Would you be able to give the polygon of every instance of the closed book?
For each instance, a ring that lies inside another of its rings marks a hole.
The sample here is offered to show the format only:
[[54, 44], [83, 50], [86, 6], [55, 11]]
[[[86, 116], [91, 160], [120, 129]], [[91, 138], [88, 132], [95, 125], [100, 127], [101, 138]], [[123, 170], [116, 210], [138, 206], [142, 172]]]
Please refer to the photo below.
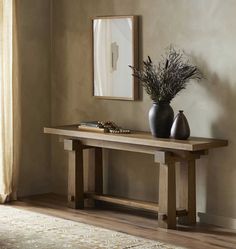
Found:
[[109, 130], [105, 128], [93, 127], [88, 126], [84, 125], [79, 125], [78, 128], [78, 130], [83, 131], [89, 131], [101, 133], [105, 133], [109, 132]]
[[97, 121], [83, 121], [79, 123], [81, 124], [80, 125], [92, 127], [100, 127], [99, 122]]

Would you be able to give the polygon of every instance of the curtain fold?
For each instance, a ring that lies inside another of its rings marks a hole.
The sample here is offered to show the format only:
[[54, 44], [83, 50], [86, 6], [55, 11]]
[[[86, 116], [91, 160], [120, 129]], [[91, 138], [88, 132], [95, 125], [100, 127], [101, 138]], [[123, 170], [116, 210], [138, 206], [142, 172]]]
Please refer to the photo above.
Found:
[[13, 189], [13, 0], [0, 0], [0, 203], [4, 203], [12, 197]]
[[22, 133], [21, 132], [22, 128], [21, 123], [21, 116], [22, 118], [21, 111], [21, 76], [20, 72], [21, 72], [19, 56], [19, 50], [20, 52], [19, 46], [18, 27], [17, 23], [18, 17], [17, 13], [19, 1], [15, 0], [11, 0], [13, 5], [13, 55], [12, 57], [13, 61], [12, 66], [13, 64], [12, 73], [12, 84], [13, 92], [12, 90], [13, 97], [12, 101], [13, 105], [13, 161], [12, 184], [12, 192], [9, 200], [16, 200], [17, 198], [18, 183], [21, 158], [22, 150], [22, 141], [21, 137]]

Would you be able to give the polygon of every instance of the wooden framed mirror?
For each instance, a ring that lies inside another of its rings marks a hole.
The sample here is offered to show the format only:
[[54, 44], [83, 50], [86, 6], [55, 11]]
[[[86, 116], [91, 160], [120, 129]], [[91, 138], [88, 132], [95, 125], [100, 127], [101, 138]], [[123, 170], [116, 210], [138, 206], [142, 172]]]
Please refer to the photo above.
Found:
[[106, 16], [104, 17], [97, 17], [93, 18], [92, 26], [93, 34], [93, 96], [104, 99], [136, 100], [138, 97], [138, 82], [132, 75], [132, 70], [128, 67], [130, 65], [138, 67], [138, 16]]

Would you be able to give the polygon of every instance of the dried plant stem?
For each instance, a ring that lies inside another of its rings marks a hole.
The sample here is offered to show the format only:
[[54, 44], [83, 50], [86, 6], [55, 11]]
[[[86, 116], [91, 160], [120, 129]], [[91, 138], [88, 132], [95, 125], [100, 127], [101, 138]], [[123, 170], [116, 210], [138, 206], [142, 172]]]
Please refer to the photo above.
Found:
[[169, 47], [168, 52], [164, 58], [157, 64], [159, 65], [154, 65], [150, 57], [147, 58], [147, 60], [143, 61], [143, 70], [138, 70], [137, 68], [130, 66], [133, 71], [133, 76], [139, 79], [142, 85], [148, 94], [154, 102], [169, 102], [181, 91], [186, 88], [186, 87], [190, 79], [200, 80], [202, 78], [202, 74], [196, 66], [190, 64], [186, 58], [183, 52], [177, 51], [172, 47]]

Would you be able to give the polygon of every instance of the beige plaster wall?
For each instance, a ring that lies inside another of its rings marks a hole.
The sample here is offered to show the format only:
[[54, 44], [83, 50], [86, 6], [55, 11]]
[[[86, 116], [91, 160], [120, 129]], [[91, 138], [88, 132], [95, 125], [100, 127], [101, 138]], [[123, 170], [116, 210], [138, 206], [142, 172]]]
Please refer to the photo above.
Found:
[[[236, 1], [232, 0], [178, 0], [53, 0], [53, 40], [52, 61], [53, 59], [51, 98], [52, 102], [51, 111], [51, 120], [53, 125], [76, 123], [81, 120], [92, 119], [102, 119], [113, 120], [124, 127], [133, 129], [148, 130], [147, 114], [152, 102], [144, 92], [142, 100], [134, 102], [99, 100], [95, 100], [92, 96], [92, 79], [91, 68], [92, 58], [91, 35], [91, 17], [101, 15], [118, 15], [133, 14], [140, 15], [140, 51], [141, 58], [150, 55], [154, 61], [158, 59], [166, 47], [171, 43], [183, 49], [192, 57], [205, 74], [206, 79], [200, 83], [190, 85], [186, 91], [182, 93], [171, 103], [176, 113], [179, 109], [184, 109], [191, 127], [192, 135], [197, 136], [215, 137], [229, 139], [229, 147], [211, 151], [208, 157], [202, 159], [198, 162], [197, 179], [197, 195], [198, 211], [212, 215], [236, 218], [236, 117], [235, 113], [236, 105], [236, 31], [236, 20], [235, 15]], [[157, 192], [158, 166], [154, 164], [151, 156], [139, 154], [112, 151], [109, 155], [109, 167], [105, 168], [106, 191], [113, 194], [147, 200], [156, 200], [158, 196]], [[51, 146], [52, 154], [53, 188], [55, 192], [66, 193], [66, 155], [61, 144], [54, 139]]]
[[50, 0], [16, 0], [16, 13], [19, 61], [19, 69], [20, 97], [21, 123], [20, 140], [21, 142], [19, 178], [19, 195], [22, 196], [46, 192], [50, 192], [50, 139], [42, 134], [42, 127], [50, 124]]

